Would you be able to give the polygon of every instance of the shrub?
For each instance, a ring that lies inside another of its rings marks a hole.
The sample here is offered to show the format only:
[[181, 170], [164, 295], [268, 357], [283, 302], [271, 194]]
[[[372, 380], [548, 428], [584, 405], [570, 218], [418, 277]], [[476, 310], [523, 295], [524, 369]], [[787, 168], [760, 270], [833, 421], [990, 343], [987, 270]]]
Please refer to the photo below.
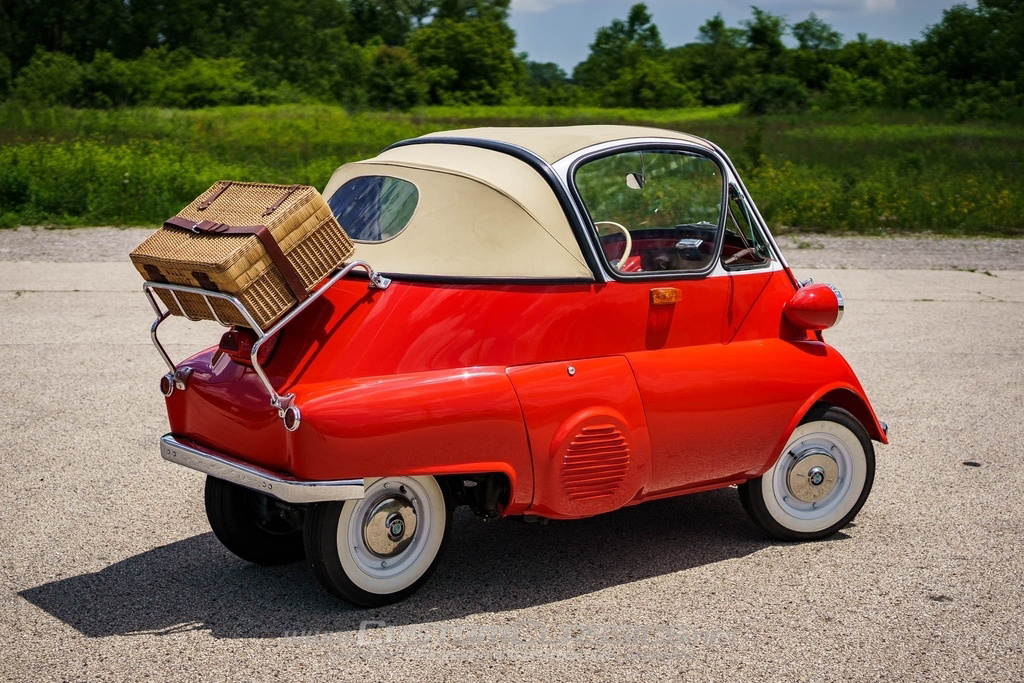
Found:
[[247, 74], [243, 61], [236, 58], [206, 59], [193, 58], [179, 68], [165, 72], [162, 78], [155, 83], [149, 99], [151, 104], [168, 107], [183, 108], [192, 108], [231, 104], [248, 104], [259, 103], [265, 98]]
[[372, 107], [385, 110], [397, 109], [406, 110], [423, 103], [426, 97], [426, 85], [423, 81], [418, 67], [409, 52], [403, 48], [382, 46], [370, 48], [370, 63], [367, 84], [368, 103]]
[[11, 64], [7, 56], [0, 52], [0, 100], [5, 99], [10, 91], [12, 75], [12, 71]]
[[793, 77], [780, 75], [768, 75], [749, 83], [743, 103], [743, 110], [745, 114], [758, 115], [789, 113], [795, 113], [806, 111], [809, 107], [809, 92], [801, 82]]
[[139, 78], [139, 73], [131, 68], [131, 63], [116, 59], [108, 52], [100, 51], [95, 54], [93, 61], [83, 68], [82, 89], [80, 103], [86, 106], [98, 108], [106, 108], [136, 104], [145, 99], [147, 83]]
[[667, 64], [648, 58], [642, 58], [632, 67], [622, 69], [617, 78], [601, 89], [599, 97], [601, 104], [608, 107], [675, 108], [697, 106], [699, 102], [689, 88], [677, 82]]
[[43, 106], [66, 105], [76, 106], [81, 101], [85, 88], [85, 69], [73, 58], [66, 54], [39, 50], [19, 73], [14, 83], [13, 99], [23, 102]]
[[875, 106], [881, 103], [885, 92], [884, 84], [869, 78], [860, 78], [840, 67], [832, 66], [830, 70], [830, 75], [825, 87], [823, 105], [827, 109], [841, 110], [858, 109]]

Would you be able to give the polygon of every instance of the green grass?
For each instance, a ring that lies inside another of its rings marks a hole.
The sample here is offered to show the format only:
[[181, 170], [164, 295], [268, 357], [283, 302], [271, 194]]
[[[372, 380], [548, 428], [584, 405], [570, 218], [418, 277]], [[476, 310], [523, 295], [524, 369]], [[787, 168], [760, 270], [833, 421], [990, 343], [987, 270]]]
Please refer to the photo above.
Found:
[[940, 115], [890, 112], [828, 113], [755, 119], [741, 116], [736, 106], [697, 109], [649, 110], [550, 107], [427, 107], [407, 113], [359, 112], [321, 105], [287, 105], [271, 107], [229, 107], [187, 111], [146, 108], [116, 110], [26, 109], [0, 104], [0, 225], [158, 224], [220, 178], [324, 185], [334, 168], [348, 161], [372, 156], [396, 140], [450, 128], [502, 125], [566, 125], [590, 123], [623, 123], [659, 126], [695, 133], [718, 143], [744, 171], [744, 178], [767, 220], [778, 230], [869, 233], [916, 232], [987, 235], [1024, 235], [1024, 125], [985, 123], [952, 125]]

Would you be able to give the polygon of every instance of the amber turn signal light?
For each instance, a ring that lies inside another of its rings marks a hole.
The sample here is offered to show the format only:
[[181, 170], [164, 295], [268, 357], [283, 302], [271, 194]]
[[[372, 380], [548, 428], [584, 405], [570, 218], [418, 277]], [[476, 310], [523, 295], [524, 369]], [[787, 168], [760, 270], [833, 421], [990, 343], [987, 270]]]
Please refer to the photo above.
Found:
[[651, 305], [662, 305], [673, 304], [677, 302], [681, 299], [681, 290], [677, 288], [667, 287], [663, 288], [655, 288], [651, 290]]

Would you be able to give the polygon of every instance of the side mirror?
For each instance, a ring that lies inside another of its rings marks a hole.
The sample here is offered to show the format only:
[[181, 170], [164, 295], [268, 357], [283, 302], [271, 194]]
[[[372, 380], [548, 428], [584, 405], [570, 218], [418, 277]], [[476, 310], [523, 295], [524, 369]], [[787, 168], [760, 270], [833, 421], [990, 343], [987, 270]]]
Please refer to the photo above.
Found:
[[640, 174], [632, 172], [626, 175], [626, 186], [631, 189], [636, 190], [642, 189], [645, 183], [645, 178]]
[[821, 330], [834, 326], [841, 321], [844, 311], [844, 300], [838, 289], [828, 284], [809, 284], [798, 289], [784, 306], [784, 315], [792, 323], [801, 329], [812, 330]]

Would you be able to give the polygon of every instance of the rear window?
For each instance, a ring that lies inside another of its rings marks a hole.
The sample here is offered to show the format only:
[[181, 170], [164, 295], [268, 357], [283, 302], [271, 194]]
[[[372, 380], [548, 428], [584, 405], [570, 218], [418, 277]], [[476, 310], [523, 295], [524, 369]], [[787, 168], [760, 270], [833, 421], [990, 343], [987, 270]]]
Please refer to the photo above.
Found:
[[415, 185], [405, 180], [384, 176], [361, 176], [347, 182], [335, 191], [328, 200], [332, 212], [350, 238], [358, 242], [382, 242], [394, 238], [408, 225], [415, 211], [419, 196]]

